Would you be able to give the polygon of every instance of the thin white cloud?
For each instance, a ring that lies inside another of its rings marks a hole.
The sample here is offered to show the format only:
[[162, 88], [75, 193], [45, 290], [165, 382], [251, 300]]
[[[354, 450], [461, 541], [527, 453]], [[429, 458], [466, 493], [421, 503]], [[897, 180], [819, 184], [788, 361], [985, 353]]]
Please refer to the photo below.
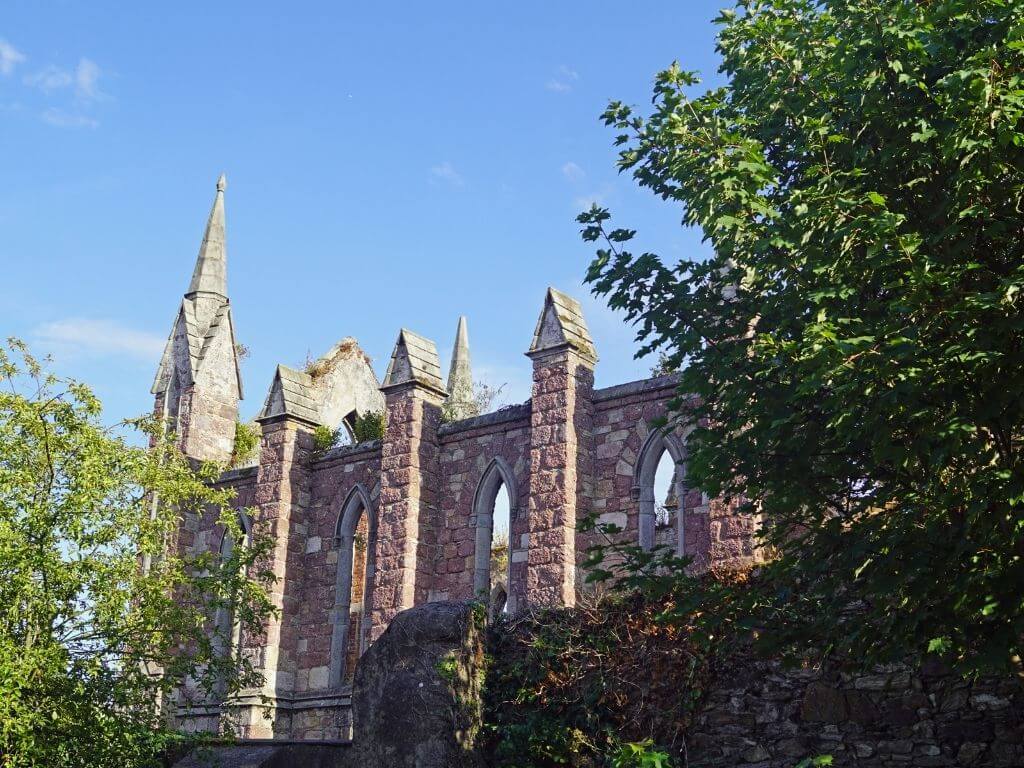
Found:
[[569, 161], [562, 166], [561, 171], [565, 178], [572, 182], [578, 182], [583, 180], [586, 176], [585, 171], [578, 165], [575, 162]]
[[153, 363], [158, 362], [166, 340], [156, 335], [123, 326], [115, 321], [78, 318], [69, 318], [43, 324], [34, 329], [33, 335], [40, 344], [61, 357], [116, 358], [126, 358]]
[[99, 124], [97, 120], [86, 115], [57, 108], [48, 108], [42, 112], [40, 116], [43, 121], [52, 126], [64, 128], [96, 128]]
[[75, 73], [75, 86], [77, 98], [87, 101], [95, 100], [103, 96], [98, 88], [98, 83], [101, 73], [99, 66], [93, 61], [84, 57], [79, 60]]
[[579, 74], [574, 70], [562, 64], [555, 76], [548, 80], [544, 85], [548, 90], [559, 93], [565, 93], [571, 91], [573, 83], [579, 79]]
[[24, 76], [24, 82], [27, 86], [38, 88], [47, 93], [57, 90], [69, 87], [73, 82], [73, 78], [70, 72], [50, 64], [49, 66], [37, 72]]
[[70, 89], [73, 93], [73, 104], [62, 106], [51, 105], [40, 112], [40, 119], [49, 125], [62, 128], [96, 128], [100, 122], [89, 114], [94, 103], [106, 97], [99, 88], [101, 69], [95, 62], [82, 56], [73, 71], [53, 65], [49, 65], [38, 71], [27, 75], [22, 79], [25, 85], [39, 90], [48, 95]]
[[462, 186], [464, 183], [464, 179], [461, 174], [457, 171], [449, 161], [445, 161], [435, 166], [430, 169], [431, 176], [435, 179], [446, 182], [454, 186]]
[[11, 74], [16, 66], [20, 63], [25, 61], [26, 57], [5, 40], [0, 37], [0, 74], [7, 76]]
[[25, 76], [24, 81], [26, 85], [38, 88], [46, 93], [73, 87], [76, 99], [84, 104], [100, 99], [103, 95], [99, 89], [98, 84], [101, 74], [101, 69], [95, 62], [82, 56], [73, 72], [50, 64], [40, 71]]

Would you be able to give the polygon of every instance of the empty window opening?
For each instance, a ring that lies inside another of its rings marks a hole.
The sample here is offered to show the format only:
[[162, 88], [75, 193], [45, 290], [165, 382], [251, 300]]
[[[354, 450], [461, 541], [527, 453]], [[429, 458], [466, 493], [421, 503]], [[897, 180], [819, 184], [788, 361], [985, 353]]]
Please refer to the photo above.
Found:
[[368, 556], [368, 536], [369, 530], [367, 515], [361, 513], [352, 542], [353, 551], [348, 624], [348, 635], [346, 644], [347, 654], [345, 662], [345, 682], [351, 682], [357, 661], [363, 650], [364, 623], [366, 618], [364, 602]]
[[338, 549], [338, 569], [336, 581], [334, 612], [334, 624], [331, 649], [331, 684], [335, 686], [351, 683], [357, 661], [367, 647], [370, 627], [369, 614], [374, 568], [374, 551], [377, 521], [368, 506], [368, 497], [360, 485], [350, 493], [337, 522], [336, 542]]
[[499, 614], [507, 610], [507, 603], [510, 544], [510, 501], [507, 488], [503, 481], [496, 495], [492, 511], [493, 521], [490, 551], [489, 593], [492, 616]]
[[515, 506], [516, 495], [513, 476], [506, 462], [500, 458], [495, 458], [482, 475], [474, 498], [475, 542], [475, 561], [473, 577], [473, 593], [476, 598], [487, 602], [492, 613], [500, 613], [510, 609], [514, 610], [514, 591], [509, 585], [511, 554], [511, 525], [516, 515]]
[[339, 428], [339, 444], [344, 445], [353, 445], [356, 443], [355, 434], [355, 425], [357, 417], [356, 411], [354, 410], [344, 417]]
[[678, 554], [684, 551], [684, 530], [683, 519], [685, 492], [685, 457], [684, 446], [676, 435], [655, 429], [648, 436], [641, 449], [634, 479], [633, 498], [639, 502], [638, 539], [641, 547], [647, 551], [656, 546], [667, 547]]
[[[236, 658], [240, 651], [241, 641], [241, 627], [236, 618], [233, 602], [218, 606], [214, 619], [214, 634], [212, 642], [216, 656], [224, 661]], [[235, 540], [229, 531], [224, 532], [219, 550], [221, 562], [229, 560], [233, 557], [235, 549]], [[242, 535], [241, 547], [248, 547], [250, 542], [250, 520], [243, 514], [239, 519]], [[226, 689], [226, 681], [222, 679], [217, 681], [217, 693], [222, 696]]]
[[654, 483], [654, 499], [655, 545], [673, 547], [675, 543], [675, 538], [673, 528], [676, 520], [679, 504], [677, 497], [677, 465], [668, 450], [663, 450], [656, 469]]

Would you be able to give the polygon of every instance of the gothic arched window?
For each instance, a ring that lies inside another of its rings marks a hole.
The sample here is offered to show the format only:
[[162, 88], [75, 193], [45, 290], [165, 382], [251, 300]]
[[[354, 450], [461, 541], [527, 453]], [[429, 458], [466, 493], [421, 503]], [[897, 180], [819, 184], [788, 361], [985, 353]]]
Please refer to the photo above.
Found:
[[478, 485], [474, 499], [473, 516], [476, 528], [473, 589], [475, 597], [489, 601], [501, 599], [502, 605], [497, 611], [515, 607], [507, 604], [508, 598], [513, 592], [509, 587], [510, 536], [511, 522], [515, 517], [516, 492], [513, 473], [504, 460], [499, 457], [493, 460], [485, 471]]
[[634, 479], [633, 496], [639, 503], [638, 541], [641, 547], [648, 550], [657, 545], [669, 546], [680, 556], [684, 551], [685, 450], [681, 441], [673, 434], [657, 429], [649, 434], [641, 450]]
[[356, 662], [368, 645], [369, 633], [369, 611], [374, 571], [374, 546], [376, 538], [376, 518], [369, 496], [361, 485], [357, 485], [348, 495], [338, 519], [336, 531], [336, 541], [338, 548], [338, 568], [336, 582], [331, 653], [331, 681], [333, 685], [341, 685], [352, 681]]
[[[215, 654], [220, 658], [236, 657], [240, 653], [241, 637], [241, 628], [236, 619], [233, 605], [220, 605], [217, 610], [214, 619], [214, 627], [213, 644]], [[231, 532], [226, 530], [223, 535], [219, 550], [220, 557], [222, 562], [232, 557], [236, 544]], [[247, 514], [239, 514], [238, 519], [242, 534], [241, 546], [244, 548], [249, 546], [251, 538], [251, 521]], [[219, 686], [223, 694], [223, 681]]]

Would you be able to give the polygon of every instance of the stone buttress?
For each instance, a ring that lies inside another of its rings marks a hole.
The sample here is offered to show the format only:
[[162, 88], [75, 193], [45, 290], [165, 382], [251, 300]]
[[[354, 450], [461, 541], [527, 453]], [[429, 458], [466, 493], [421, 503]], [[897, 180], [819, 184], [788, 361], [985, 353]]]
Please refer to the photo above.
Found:
[[528, 355], [533, 360], [533, 379], [531, 409], [529, 502], [527, 510], [528, 550], [526, 581], [519, 587], [525, 590], [525, 604], [536, 606], [572, 606], [576, 599], [576, 521], [589, 512], [592, 483], [593, 376], [596, 354], [578, 302], [553, 288], [549, 288]]
[[373, 595], [371, 636], [375, 638], [383, 632], [391, 618], [400, 611], [429, 599], [438, 537], [438, 497], [440, 486], [438, 435], [442, 405], [447, 395], [440, 377], [440, 366], [435, 343], [403, 328], [399, 334], [382, 388], [386, 398], [387, 424], [382, 444], [380, 508], [376, 552], [376, 582]]

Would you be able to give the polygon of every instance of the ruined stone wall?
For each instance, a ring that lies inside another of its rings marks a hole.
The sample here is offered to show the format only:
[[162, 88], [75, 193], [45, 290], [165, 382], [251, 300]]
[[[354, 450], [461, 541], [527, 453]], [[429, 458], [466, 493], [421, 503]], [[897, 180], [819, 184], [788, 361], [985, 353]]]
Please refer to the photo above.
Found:
[[[201, 510], [185, 510], [177, 534], [177, 546], [188, 558], [205, 553], [216, 553], [220, 551], [224, 537], [224, 529], [218, 524], [219, 516], [216, 510], [208, 508]], [[190, 686], [177, 690], [174, 715], [179, 727], [186, 732], [216, 732], [220, 731], [221, 715], [219, 702], [209, 701], [204, 693]], [[253, 506], [255, 500], [256, 482], [256, 466], [225, 472], [217, 485], [222, 488], [231, 487], [235, 492], [234, 507], [240, 515]]]
[[[478, 528], [486, 521], [479, 520], [477, 513], [493, 515], [493, 508], [477, 510], [477, 496], [486, 473], [498, 471], [509, 495], [510, 509], [510, 581], [517, 584], [525, 582], [526, 540], [526, 521], [522, 511], [526, 509], [529, 486], [529, 406], [518, 405], [487, 415], [441, 426], [440, 438], [442, 488], [440, 505], [443, 523], [433, 591], [434, 600], [465, 600], [477, 597], [474, 582], [475, 569], [478, 563]], [[504, 478], [506, 471], [512, 477]]]
[[835, 668], [783, 670], [778, 663], [736, 657], [720, 669], [701, 716], [687, 739], [689, 764], [693, 768], [789, 768], [805, 757], [823, 754], [833, 755], [834, 765], [867, 768], [982, 766], [1008, 768], [1024, 765], [1024, 687], [1019, 680], [1009, 678], [969, 680], [953, 675], [933, 662], [917, 668], [894, 664], [865, 674], [841, 671]]
[[[295, 624], [300, 640], [295, 691], [299, 693], [318, 691], [339, 687], [338, 682], [330, 679], [331, 652], [339, 561], [338, 527], [345, 502], [357, 486], [364, 488], [373, 506], [379, 492], [380, 444], [375, 442], [357, 446], [336, 449], [314, 463], [311, 502], [303, 543], [303, 584], [301, 605], [295, 617]], [[364, 514], [377, 515], [377, 510], [372, 507]]]
[[[390, 427], [401, 432], [389, 443], [375, 442], [335, 449], [320, 457], [311, 452], [308, 426], [281, 420], [265, 425], [260, 467], [228, 472], [221, 481], [236, 488], [238, 507], [255, 506], [277, 540], [274, 567], [280, 579], [275, 598], [283, 613], [262, 636], [247, 639], [272, 683], [265, 692], [277, 701], [271, 724], [253, 721], [249, 733], [299, 738], [336, 738], [347, 733], [353, 633], [352, 620], [341, 630], [338, 623], [350, 615], [340, 590], [344, 543], [338, 535], [343, 508], [358, 487], [367, 500], [370, 524], [368, 548], [378, 557], [368, 568], [364, 621], [372, 621], [371, 608], [409, 588], [416, 602], [469, 599], [476, 595], [481, 564], [490, 562], [490, 529], [493, 495], [479, 501], [495, 477], [511, 491], [509, 590], [512, 611], [531, 599], [531, 585], [542, 585], [553, 556], [529, 544], [538, 540], [528, 514], [532, 493], [539, 511], [552, 493], [624, 528], [623, 537], [636, 542], [641, 534], [639, 486], [645, 482], [643, 466], [654, 466], [664, 450], [650, 422], [666, 414], [667, 403], [675, 396], [675, 377], [663, 377], [595, 391], [573, 389], [588, 402], [574, 404], [577, 434], [585, 440], [575, 447], [561, 443], [569, 427], [562, 397], [536, 399], [480, 417], [444, 424], [416, 440], [415, 457], [410, 454], [408, 431], [417, 432], [423, 420], [393, 420]], [[683, 490], [682, 550], [704, 568], [708, 563], [737, 564], [753, 560], [755, 522], [694, 490]], [[436, 516], [423, 518], [432, 528], [430, 539], [403, 526], [403, 536], [419, 534], [419, 554], [411, 560], [386, 526], [381, 526], [384, 450], [391, 451], [392, 501], [403, 514], [393, 515], [392, 528], [404, 525], [409, 503], [402, 489], [413, 485], [436, 506]], [[194, 518], [188, 524], [191, 546], [215, 550], [221, 542], [213, 519]], [[655, 542], [673, 546], [680, 540], [678, 518], [658, 533]], [[390, 418], [425, 407], [413, 398], [400, 397]], [[573, 558], [582, 558], [594, 535], [574, 532]], [[559, 525], [541, 531], [549, 549], [557, 548]], [[572, 377], [546, 376], [560, 392], [575, 384]], [[673, 432], [673, 450], [685, 453], [685, 428]], [[537, 447], [537, 430], [543, 439], [559, 447], [552, 456]], [[413, 571], [397, 581], [391, 566], [398, 564]], [[565, 586], [557, 572], [545, 595]], [[576, 591], [585, 589], [581, 575], [572, 575]], [[536, 470], [552, 479], [538, 484]]]

